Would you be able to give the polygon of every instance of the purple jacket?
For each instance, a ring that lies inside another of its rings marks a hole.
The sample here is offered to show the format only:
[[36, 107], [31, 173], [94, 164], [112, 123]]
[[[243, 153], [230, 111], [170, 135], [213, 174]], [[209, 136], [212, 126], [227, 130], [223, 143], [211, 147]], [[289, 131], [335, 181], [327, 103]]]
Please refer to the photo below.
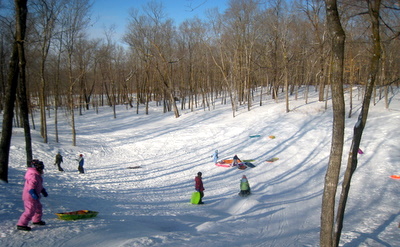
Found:
[[25, 183], [22, 195], [22, 199], [25, 200], [34, 200], [30, 194], [29, 193], [30, 190], [33, 189], [35, 190], [37, 195], [40, 197], [41, 192], [43, 188], [43, 179], [40, 173], [33, 167], [28, 167], [25, 176]]

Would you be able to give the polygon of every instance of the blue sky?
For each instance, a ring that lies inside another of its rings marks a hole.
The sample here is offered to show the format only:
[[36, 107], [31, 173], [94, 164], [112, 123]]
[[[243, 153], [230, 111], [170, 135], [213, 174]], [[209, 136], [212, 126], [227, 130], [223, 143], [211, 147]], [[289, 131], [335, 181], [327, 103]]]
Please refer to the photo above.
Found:
[[[104, 27], [108, 28], [112, 25], [115, 25], [116, 29], [116, 36], [121, 38], [125, 31], [129, 16], [129, 9], [134, 8], [141, 10], [142, 6], [146, 5], [149, 0], [93, 0], [92, 17], [96, 22], [91, 30], [91, 37], [104, 37]], [[157, 0], [161, 2], [168, 17], [171, 18], [178, 24], [186, 19], [196, 16], [200, 18], [205, 18], [205, 13], [207, 9], [218, 7], [219, 11], [221, 12], [226, 9], [226, 5], [229, 0]], [[191, 10], [190, 6], [194, 6]]]

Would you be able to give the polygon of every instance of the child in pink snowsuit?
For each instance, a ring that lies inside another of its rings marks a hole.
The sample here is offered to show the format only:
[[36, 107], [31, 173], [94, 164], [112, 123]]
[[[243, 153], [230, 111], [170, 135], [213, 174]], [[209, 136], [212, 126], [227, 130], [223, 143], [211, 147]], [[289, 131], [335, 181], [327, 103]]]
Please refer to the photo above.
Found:
[[40, 193], [45, 197], [49, 196], [46, 191], [43, 187], [43, 179], [42, 177], [44, 166], [43, 162], [36, 160], [32, 160], [31, 167], [28, 167], [25, 176], [25, 183], [22, 195], [25, 211], [21, 216], [17, 224], [17, 229], [20, 230], [30, 231], [32, 229], [27, 225], [32, 219], [33, 225], [45, 225], [45, 223], [42, 219], [42, 205], [40, 201]]

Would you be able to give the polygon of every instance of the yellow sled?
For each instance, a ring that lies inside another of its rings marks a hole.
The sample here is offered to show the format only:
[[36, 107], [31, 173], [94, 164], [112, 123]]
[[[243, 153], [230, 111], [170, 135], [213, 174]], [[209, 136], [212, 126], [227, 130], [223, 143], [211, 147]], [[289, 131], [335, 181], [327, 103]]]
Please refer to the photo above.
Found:
[[64, 220], [76, 220], [81, 219], [92, 218], [97, 216], [98, 212], [94, 211], [86, 210], [79, 210], [77, 211], [60, 213], [56, 213], [59, 219]]

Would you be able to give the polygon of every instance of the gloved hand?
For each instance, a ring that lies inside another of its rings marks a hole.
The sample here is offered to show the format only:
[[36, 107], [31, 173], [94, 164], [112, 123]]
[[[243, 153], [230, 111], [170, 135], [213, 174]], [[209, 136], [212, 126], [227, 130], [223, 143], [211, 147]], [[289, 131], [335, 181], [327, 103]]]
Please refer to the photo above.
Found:
[[47, 198], [48, 194], [45, 188], [43, 188], [41, 192], [45, 198], [46, 196]]
[[39, 197], [34, 189], [30, 189], [32, 190], [29, 190], [29, 193], [34, 200], [38, 200], [39, 198]]

